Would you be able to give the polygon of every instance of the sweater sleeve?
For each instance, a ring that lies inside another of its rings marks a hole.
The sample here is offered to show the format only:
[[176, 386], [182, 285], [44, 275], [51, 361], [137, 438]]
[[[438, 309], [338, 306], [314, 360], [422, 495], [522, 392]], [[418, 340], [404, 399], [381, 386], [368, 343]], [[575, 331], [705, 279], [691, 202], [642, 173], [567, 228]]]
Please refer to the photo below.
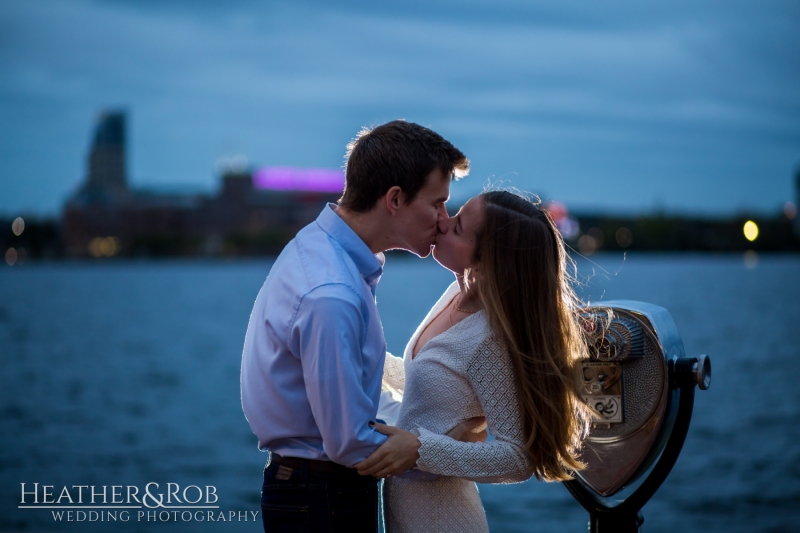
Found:
[[491, 441], [483, 443], [464, 443], [431, 432], [418, 426], [420, 446], [417, 468], [439, 475], [460, 477], [480, 482], [497, 483], [513, 483], [525, 481], [533, 475], [533, 465], [524, 450], [522, 419], [510, 357], [502, 345], [491, 337], [480, 344], [468, 363], [466, 374], [483, 409], [490, 434], [494, 437]]

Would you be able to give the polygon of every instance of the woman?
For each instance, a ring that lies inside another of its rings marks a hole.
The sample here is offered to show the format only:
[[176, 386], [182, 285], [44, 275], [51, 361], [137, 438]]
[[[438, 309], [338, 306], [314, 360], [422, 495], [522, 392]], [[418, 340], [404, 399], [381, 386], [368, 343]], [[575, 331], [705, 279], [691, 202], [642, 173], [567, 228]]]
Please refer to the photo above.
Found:
[[[396, 428], [378, 425], [379, 430], [393, 437], [356, 468], [362, 473], [388, 478], [385, 484], [385, 513], [388, 532], [489, 531], [475, 481], [498, 483], [523, 482], [532, 476], [549, 481], [569, 479], [571, 471], [583, 468], [577, 456], [580, 440], [588, 427], [591, 414], [578, 395], [577, 361], [587, 356], [575, 310], [579, 302], [571, 288], [563, 239], [548, 216], [534, 203], [510, 192], [494, 191], [481, 194], [467, 202], [455, 217], [443, 221], [433, 254], [438, 263], [455, 273], [457, 279], [437, 302], [409, 342], [402, 360], [388, 355], [384, 377], [387, 385], [404, 393]], [[458, 442], [445, 434], [468, 419], [484, 416], [493, 439], [488, 442]], [[423, 480], [401, 473], [415, 463], [415, 469], [441, 476], [432, 480]]]

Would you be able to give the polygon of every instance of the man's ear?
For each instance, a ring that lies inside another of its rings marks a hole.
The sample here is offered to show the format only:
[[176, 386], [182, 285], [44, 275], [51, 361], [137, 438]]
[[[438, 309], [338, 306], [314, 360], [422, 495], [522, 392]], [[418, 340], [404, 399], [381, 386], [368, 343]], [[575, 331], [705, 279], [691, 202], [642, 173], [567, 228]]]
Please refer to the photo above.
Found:
[[387, 210], [393, 216], [397, 214], [397, 210], [405, 203], [405, 196], [402, 190], [399, 186], [393, 186], [388, 190], [384, 196], [383, 201]]

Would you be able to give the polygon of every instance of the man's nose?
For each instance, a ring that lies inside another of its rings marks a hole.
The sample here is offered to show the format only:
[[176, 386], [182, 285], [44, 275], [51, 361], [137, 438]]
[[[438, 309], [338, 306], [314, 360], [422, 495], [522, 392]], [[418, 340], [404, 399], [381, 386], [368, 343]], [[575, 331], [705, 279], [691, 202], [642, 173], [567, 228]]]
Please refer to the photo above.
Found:
[[438, 219], [449, 219], [449, 215], [447, 211], [446, 207], [447, 206], [443, 203], [438, 206], [437, 213]]
[[450, 224], [450, 219], [446, 210], [447, 209], [441, 209], [437, 221], [437, 226], [439, 233], [444, 234], [448, 232]]

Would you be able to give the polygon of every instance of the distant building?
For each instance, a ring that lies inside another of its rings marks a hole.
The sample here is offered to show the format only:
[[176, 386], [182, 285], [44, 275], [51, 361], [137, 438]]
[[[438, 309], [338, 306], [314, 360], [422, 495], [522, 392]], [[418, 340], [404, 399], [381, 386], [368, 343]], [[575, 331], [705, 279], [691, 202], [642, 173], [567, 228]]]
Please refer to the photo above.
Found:
[[91, 151], [89, 157], [89, 176], [86, 184], [88, 188], [95, 188], [110, 191], [127, 191], [126, 155], [125, 151], [126, 145], [125, 116], [124, 112], [117, 111], [104, 113], [100, 116], [96, 130]]
[[68, 201], [72, 205], [82, 206], [118, 203], [124, 200], [127, 194], [126, 150], [125, 112], [121, 111], [111, 111], [102, 113], [99, 117], [88, 158], [88, 175], [78, 192]]
[[66, 255], [74, 257], [128, 255], [227, 255], [276, 253], [304, 226], [313, 220], [327, 202], [335, 202], [342, 192], [344, 177], [340, 170], [269, 168], [256, 170], [230, 169], [223, 172], [220, 189], [216, 195], [164, 193], [129, 188], [125, 162], [126, 116], [121, 110], [101, 113], [96, 127], [88, 160], [88, 174], [76, 193], [66, 202], [62, 216], [64, 249]]

